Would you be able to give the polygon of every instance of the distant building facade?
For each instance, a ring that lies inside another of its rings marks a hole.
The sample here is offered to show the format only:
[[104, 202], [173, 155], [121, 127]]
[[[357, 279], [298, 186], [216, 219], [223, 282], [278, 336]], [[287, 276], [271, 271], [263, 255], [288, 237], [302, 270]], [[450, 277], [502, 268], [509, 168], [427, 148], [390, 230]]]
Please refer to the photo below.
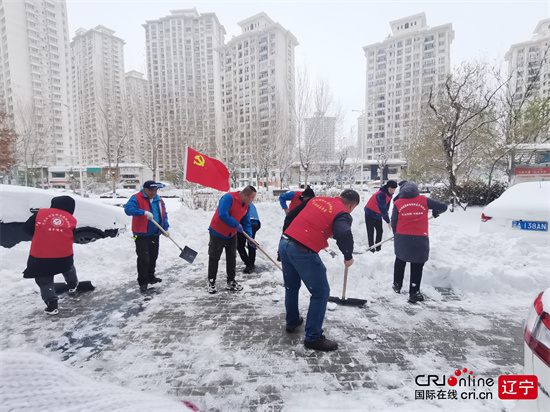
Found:
[[363, 47], [367, 62], [366, 79], [365, 123], [363, 134], [366, 160], [376, 160], [383, 157], [389, 161], [403, 159], [403, 151], [408, 145], [410, 136], [409, 129], [413, 117], [417, 115], [420, 104], [432, 87], [436, 88], [446, 80], [446, 76], [450, 73], [450, 50], [454, 35], [451, 23], [429, 28], [424, 12], [390, 22], [392, 34], [381, 42]]
[[126, 144], [128, 148], [128, 153], [124, 160], [127, 163], [140, 163], [146, 165], [152, 166], [152, 141], [150, 135], [150, 126], [149, 115], [150, 111], [149, 96], [149, 87], [148, 82], [143, 73], [141, 73], [133, 70], [125, 74], [125, 103], [127, 108], [128, 118], [128, 129], [129, 131]]
[[48, 0], [39, 1], [25, 0], [3, 1], [0, 5], [0, 81], [0, 103], [13, 118], [13, 126], [18, 134], [20, 144], [27, 145], [24, 153], [19, 151], [19, 166], [32, 168], [37, 166], [62, 164], [68, 161], [69, 135], [69, 37], [66, 4], [65, 0], [58, 1]]
[[315, 149], [316, 153], [315, 160], [331, 160], [335, 159], [336, 118], [318, 115], [313, 116], [315, 117], [304, 119], [304, 127], [305, 141], [309, 142]]

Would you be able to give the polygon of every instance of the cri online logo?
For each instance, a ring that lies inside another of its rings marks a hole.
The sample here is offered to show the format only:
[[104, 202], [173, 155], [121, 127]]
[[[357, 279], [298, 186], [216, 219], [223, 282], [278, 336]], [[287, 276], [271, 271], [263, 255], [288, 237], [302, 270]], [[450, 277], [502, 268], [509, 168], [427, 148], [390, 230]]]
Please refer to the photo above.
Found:
[[417, 375], [415, 381], [418, 386], [429, 386], [433, 384], [436, 386], [444, 386], [446, 381], [448, 385], [453, 387], [458, 385], [459, 387], [476, 386], [493, 386], [494, 382], [493, 378], [476, 378], [473, 371], [468, 371], [467, 367], [462, 369], [463, 370], [457, 369], [454, 373], [455, 376], [450, 376], [447, 380], [444, 374], [442, 377], [437, 375]]

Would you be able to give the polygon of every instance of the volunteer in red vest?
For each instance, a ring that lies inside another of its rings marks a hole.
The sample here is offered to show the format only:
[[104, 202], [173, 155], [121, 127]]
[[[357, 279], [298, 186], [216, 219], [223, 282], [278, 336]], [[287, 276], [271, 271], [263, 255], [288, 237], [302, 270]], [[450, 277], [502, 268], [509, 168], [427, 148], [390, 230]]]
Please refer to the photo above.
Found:
[[[383, 231], [382, 219], [386, 222], [390, 230], [391, 230], [390, 220], [388, 215], [389, 207], [392, 197], [397, 187], [397, 182], [390, 180], [375, 193], [371, 196], [364, 209], [365, 213], [365, 220], [369, 247], [370, 247], [381, 242]], [[381, 246], [369, 250], [373, 253], [381, 250]], [[376, 239], [374, 242], [374, 233], [376, 230]]]
[[315, 197], [311, 199], [284, 232], [279, 245], [279, 251], [282, 264], [285, 287], [286, 331], [292, 334], [303, 322], [303, 317], [300, 317], [298, 299], [302, 281], [311, 294], [309, 307], [306, 320], [304, 344], [306, 348], [323, 351], [331, 351], [338, 348], [338, 344], [328, 339], [324, 336], [322, 327], [325, 315], [330, 289], [326, 274], [326, 269], [318, 253], [328, 246], [327, 239], [333, 237], [344, 256], [344, 264], [347, 268], [353, 264], [353, 238], [351, 229], [352, 219], [350, 214], [360, 201], [359, 195], [355, 190], [348, 189], [343, 191], [339, 197]]
[[159, 242], [161, 231], [153, 222], [153, 220], [159, 224], [165, 231], [168, 231], [169, 226], [165, 203], [158, 195], [158, 189], [164, 187], [164, 184], [149, 180], [144, 183], [141, 191], [133, 195], [126, 204], [124, 208], [126, 214], [132, 217], [132, 229], [136, 246], [137, 262], [137, 270], [138, 274], [137, 279], [141, 293], [146, 292], [149, 284], [156, 284], [163, 280], [155, 276], [156, 263], [159, 252]]
[[[210, 237], [208, 248], [208, 256], [209, 254], [207, 289], [208, 293], [212, 294], [217, 293], [216, 280], [219, 260], [223, 251], [225, 250], [227, 279], [226, 289], [235, 292], [243, 290], [243, 286], [236, 282], [235, 278], [236, 274], [237, 232], [245, 233], [252, 238], [251, 223], [250, 219], [249, 206], [253, 201], [256, 195], [256, 189], [252, 186], [248, 186], [241, 191], [226, 193], [220, 200], [216, 211], [212, 219], [209, 227]], [[252, 242], [248, 241], [250, 247], [256, 248]]]
[[400, 293], [403, 282], [406, 263], [410, 262], [410, 274], [409, 303], [415, 303], [424, 300], [424, 296], [420, 293], [420, 286], [422, 278], [423, 267], [429, 256], [428, 210], [432, 210], [432, 216], [436, 217], [447, 210], [447, 204], [420, 195], [416, 184], [405, 180], [399, 184], [400, 188], [398, 195], [394, 200], [394, 207], [392, 213], [391, 221], [394, 233], [394, 247], [396, 258], [394, 266], [394, 281], [392, 288], [396, 293]]
[[[286, 215], [293, 209], [297, 206], [302, 203], [303, 199], [302, 195], [305, 192], [299, 191], [289, 191], [279, 196], [279, 201], [282, 208], [285, 212]], [[313, 192], [308, 184], [305, 191], [309, 191]], [[287, 204], [290, 200], [290, 204], [288, 206]]]
[[75, 200], [69, 196], [58, 196], [51, 199], [51, 207], [47, 209], [41, 209], [30, 217], [24, 225], [24, 230], [32, 236], [31, 246], [27, 266], [24, 272], [24, 278], [34, 278], [41, 291], [41, 297], [47, 306], [45, 312], [50, 315], [58, 315], [58, 298], [54, 285], [54, 275], [61, 273], [64, 277], [70, 292], [74, 292], [78, 285], [78, 279], [74, 265], [73, 252], [74, 230], [78, 221], [73, 216], [75, 208]]

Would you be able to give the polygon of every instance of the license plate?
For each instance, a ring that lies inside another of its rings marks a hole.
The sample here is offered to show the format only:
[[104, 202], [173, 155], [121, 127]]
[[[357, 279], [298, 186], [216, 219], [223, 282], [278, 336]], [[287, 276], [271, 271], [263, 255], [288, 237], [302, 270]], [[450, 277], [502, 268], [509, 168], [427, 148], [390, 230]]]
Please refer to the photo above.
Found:
[[548, 222], [525, 221], [512, 221], [512, 228], [515, 228], [523, 230], [540, 231], [548, 231]]

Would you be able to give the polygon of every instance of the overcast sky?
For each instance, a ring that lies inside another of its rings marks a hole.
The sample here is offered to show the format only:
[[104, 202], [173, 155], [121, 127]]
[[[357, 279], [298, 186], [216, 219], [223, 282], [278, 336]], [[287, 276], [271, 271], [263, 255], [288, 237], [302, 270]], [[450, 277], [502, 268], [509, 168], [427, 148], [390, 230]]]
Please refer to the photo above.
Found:
[[550, 16], [550, 0], [477, 1], [452, 1], [448, 0], [426, 1], [374, 1], [370, 0], [348, 1], [204, 1], [180, 2], [155, 0], [144, 1], [116, 0], [67, 0], [69, 25], [71, 39], [78, 28], [90, 29], [100, 24], [114, 30], [116, 35], [125, 41], [125, 71], [136, 70], [145, 73], [145, 38], [143, 25], [146, 21], [170, 15], [170, 10], [196, 8], [199, 13], [214, 12], [227, 32], [226, 41], [241, 33], [237, 22], [263, 11], [295, 35], [300, 45], [296, 48], [297, 64], [307, 64], [310, 72], [322, 77], [328, 81], [336, 98], [348, 113], [347, 129], [354, 124], [358, 114], [351, 111], [364, 109], [366, 61], [361, 47], [382, 41], [392, 32], [388, 22], [425, 11], [428, 25], [434, 27], [451, 22], [456, 35], [451, 47], [451, 61], [453, 66], [467, 60], [482, 58], [497, 65], [503, 64], [505, 54], [513, 44], [529, 40], [538, 22]]

